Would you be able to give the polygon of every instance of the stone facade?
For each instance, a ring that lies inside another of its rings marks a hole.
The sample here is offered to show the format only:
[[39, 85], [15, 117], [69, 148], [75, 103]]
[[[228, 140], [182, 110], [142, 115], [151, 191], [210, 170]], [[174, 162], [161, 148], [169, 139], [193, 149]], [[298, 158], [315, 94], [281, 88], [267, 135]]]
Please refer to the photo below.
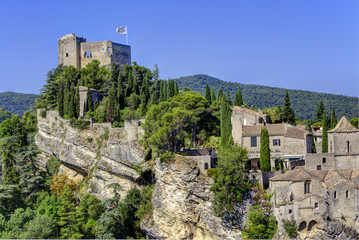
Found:
[[82, 37], [78, 37], [74, 34], [71, 33], [64, 36], [58, 40], [58, 64], [69, 65], [79, 68], [82, 68], [95, 59], [99, 60], [101, 65], [106, 65], [117, 62], [123, 65], [127, 64], [131, 64], [131, 47], [127, 45], [120, 44], [109, 41], [90, 42], [86, 42], [86, 39]]
[[[79, 117], [83, 118], [85, 114], [86, 111], [87, 97], [88, 88], [83, 86], [81, 86], [79, 87], [80, 103], [80, 108]], [[97, 100], [99, 104], [101, 100], [97, 90], [95, 89], [90, 89], [92, 95], [93, 105], [96, 100]]]
[[279, 124], [272, 124], [268, 123], [268, 116], [260, 112], [256, 112], [242, 107], [233, 107], [233, 112], [231, 120], [232, 124], [232, 135], [235, 142], [248, 150], [248, 155], [251, 164], [251, 168], [258, 168], [257, 164], [260, 156], [260, 136], [261, 128], [265, 126], [267, 128], [269, 135], [269, 139], [271, 154], [271, 166], [274, 167], [276, 159], [284, 159], [284, 168], [289, 168], [289, 161], [292, 161], [305, 158], [307, 154], [311, 152], [311, 144], [310, 133], [304, 130], [285, 123]]

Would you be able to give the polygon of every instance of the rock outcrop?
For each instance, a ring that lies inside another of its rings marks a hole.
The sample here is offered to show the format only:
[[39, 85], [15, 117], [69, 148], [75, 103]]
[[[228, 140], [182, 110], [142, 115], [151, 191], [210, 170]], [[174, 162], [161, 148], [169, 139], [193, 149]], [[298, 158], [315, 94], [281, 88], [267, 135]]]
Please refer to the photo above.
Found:
[[43, 156], [39, 158], [39, 167], [44, 168], [50, 156], [54, 156], [58, 158], [64, 166], [61, 166], [60, 171], [66, 174], [70, 177], [75, 175], [77, 182], [87, 175], [89, 178], [89, 188], [90, 192], [102, 199], [110, 196], [111, 192], [104, 187], [108, 184], [114, 182], [121, 183], [124, 193], [133, 187], [139, 187], [138, 182], [140, 175], [134, 168], [144, 162], [144, 149], [137, 143], [144, 131], [139, 125], [139, 121], [126, 122], [124, 128], [112, 128], [110, 123], [101, 124], [95, 123], [89, 126], [88, 130], [80, 130], [72, 127], [70, 121], [62, 119], [56, 111], [47, 111], [45, 118], [41, 117], [40, 110], [38, 110], [38, 132], [35, 138], [36, 143], [39, 149], [43, 151]]
[[[236, 226], [224, 223], [222, 219], [214, 216], [212, 208], [212, 195], [210, 188], [213, 180], [202, 174], [199, 169], [195, 161], [177, 155], [175, 162], [170, 165], [158, 162], [155, 167], [156, 179], [156, 183], [152, 197], [153, 211], [152, 216], [142, 222], [141, 228], [145, 230], [147, 235], [151, 238], [170, 239], [237, 239], [241, 238], [241, 232]], [[247, 211], [251, 204], [246, 204]]]

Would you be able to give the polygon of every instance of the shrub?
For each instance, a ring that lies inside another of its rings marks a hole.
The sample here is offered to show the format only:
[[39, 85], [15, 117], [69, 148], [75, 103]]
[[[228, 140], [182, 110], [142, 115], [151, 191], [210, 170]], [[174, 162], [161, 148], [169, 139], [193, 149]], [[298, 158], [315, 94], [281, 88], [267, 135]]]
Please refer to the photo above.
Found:
[[297, 234], [297, 224], [295, 220], [284, 220], [283, 223], [284, 228], [289, 237], [295, 237]]
[[218, 169], [216, 168], [211, 168], [207, 170], [207, 175], [212, 178], [215, 179], [218, 173]]
[[47, 162], [46, 167], [48, 172], [52, 175], [54, 175], [58, 173], [59, 169], [59, 168], [61, 164], [60, 160], [53, 156], [51, 156], [49, 160]]
[[166, 152], [162, 154], [161, 153], [160, 160], [162, 163], [166, 163], [168, 164], [172, 162], [173, 162], [174, 158], [174, 153], [172, 152]]
[[91, 142], [92, 144], [93, 138], [92, 136], [88, 136], [87, 139], [87, 140], [90, 144]]
[[88, 128], [90, 124], [90, 122], [85, 120], [77, 119], [72, 118], [70, 121], [70, 125], [75, 128], [80, 130], [84, 130], [88, 129]]
[[47, 116], [47, 111], [45, 109], [40, 111], [40, 115], [42, 118], [46, 118]]

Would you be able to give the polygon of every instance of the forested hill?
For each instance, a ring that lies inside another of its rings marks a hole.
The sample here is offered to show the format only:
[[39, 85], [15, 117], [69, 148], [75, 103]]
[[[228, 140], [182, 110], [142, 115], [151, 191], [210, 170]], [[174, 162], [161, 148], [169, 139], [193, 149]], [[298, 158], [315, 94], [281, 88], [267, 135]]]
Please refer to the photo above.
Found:
[[15, 93], [13, 92], [2, 92], [4, 93], [0, 93], [0, 108], [1, 108], [7, 111], [10, 111], [11, 113], [20, 115], [22, 117], [24, 111], [29, 110], [30, 110], [31, 106], [35, 103], [35, 99], [39, 97], [38, 95], [34, 94]]
[[[177, 79], [179, 87], [182, 89], [186, 87], [199, 92], [203, 95], [205, 91], [206, 83], [208, 83], [209, 87], [213, 87], [217, 95], [219, 88], [223, 88], [225, 95], [229, 89], [231, 96], [233, 102], [235, 93], [240, 85], [244, 102], [249, 106], [254, 106], [258, 108], [270, 107], [274, 106], [283, 105], [286, 89], [282, 88], [272, 87], [250, 84], [243, 84], [225, 81], [203, 74], [199, 74], [191, 76], [181, 77]], [[316, 107], [321, 100], [322, 100], [326, 108], [327, 113], [330, 114], [334, 105], [337, 117], [339, 118], [344, 115], [349, 119], [357, 117], [358, 109], [358, 98], [340, 95], [312, 92], [310, 91], [294, 90], [287, 89], [289, 94], [292, 106], [295, 111], [296, 116], [302, 119], [308, 119], [314, 116]]]

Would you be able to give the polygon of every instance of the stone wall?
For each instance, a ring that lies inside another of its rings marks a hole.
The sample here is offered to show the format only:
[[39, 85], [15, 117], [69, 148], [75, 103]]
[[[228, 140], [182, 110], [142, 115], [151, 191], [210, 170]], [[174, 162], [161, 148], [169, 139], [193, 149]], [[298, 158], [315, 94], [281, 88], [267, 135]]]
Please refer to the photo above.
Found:
[[143, 134], [143, 130], [139, 125], [139, 121], [135, 121], [126, 123], [124, 128], [112, 128], [110, 123], [106, 123], [102, 124], [94, 123], [92, 127], [87, 130], [82, 130], [76, 129], [71, 126], [70, 121], [62, 119], [56, 111], [48, 111], [45, 118], [41, 117], [38, 109], [38, 132], [35, 138], [36, 143], [45, 156], [40, 159], [40, 165], [46, 166], [46, 162], [49, 156], [56, 156], [61, 162], [65, 166], [85, 176], [90, 176], [90, 191], [102, 199], [112, 195], [104, 186], [112, 182], [119, 182], [123, 187], [125, 192], [134, 187], [139, 187], [137, 181], [141, 177], [133, 167], [144, 163], [144, 149], [137, 143]]

